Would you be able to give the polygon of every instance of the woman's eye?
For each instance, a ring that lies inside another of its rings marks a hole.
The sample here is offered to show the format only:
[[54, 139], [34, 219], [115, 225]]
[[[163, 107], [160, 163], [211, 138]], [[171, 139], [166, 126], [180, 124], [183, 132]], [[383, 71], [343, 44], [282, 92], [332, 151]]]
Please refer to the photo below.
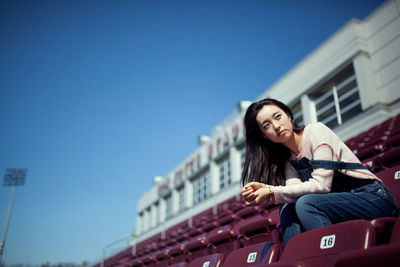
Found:
[[276, 117], [276, 119], [280, 119], [281, 118], [281, 114], [278, 114]]

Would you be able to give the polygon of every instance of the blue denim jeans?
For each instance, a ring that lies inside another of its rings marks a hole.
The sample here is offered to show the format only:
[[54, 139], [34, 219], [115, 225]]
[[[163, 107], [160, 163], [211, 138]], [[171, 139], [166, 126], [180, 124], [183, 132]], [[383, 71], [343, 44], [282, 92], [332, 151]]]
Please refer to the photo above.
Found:
[[[356, 219], [365, 219], [367, 220], [379, 217], [397, 217], [399, 213], [398, 207], [387, 187], [378, 181], [358, 179], [347, 176], [335, 171], [331, 192], [323, 194], [307, 194], [302, 196], [294, 203], [288, 203], [281, 206], [280, 211], [280, 218], [284, 244], [287, 244], [290, 239], [298, 233], [344, 221]], [[305, 177], [299, 177], [303, 180], [306, 176], [311, 177], [312, 166], [307, 166], [306, 160], [301, 160], [300, 165], [304, 164], [309, 173], [304, 169], [299, 169], [298, 173]], [[301, 167], [297, 163], [293, 164], [296, 169]], [[326, 169], [335, 169], [331, 166], [326, 165]], [[354, 168], [354, 165], [351, 166], [347, 168]], [[320, 164], [317, 168], [321, 168]], [[325, 163], [330, 164], [330, 162]]]

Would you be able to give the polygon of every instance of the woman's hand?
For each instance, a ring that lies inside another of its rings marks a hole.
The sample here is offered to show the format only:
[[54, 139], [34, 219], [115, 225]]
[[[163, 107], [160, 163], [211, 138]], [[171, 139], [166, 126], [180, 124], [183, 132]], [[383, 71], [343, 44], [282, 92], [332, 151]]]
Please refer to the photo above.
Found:
[[273, 190], [271, 186], [262, 183], [256, 182], [252, 182], [245, 185], [242, 190], [242, 195], [245, 201], [245, 205], [251, 206], [260, 204], [264, 201], [268, 201], [268, 205], [272, 205], [275, 203]]

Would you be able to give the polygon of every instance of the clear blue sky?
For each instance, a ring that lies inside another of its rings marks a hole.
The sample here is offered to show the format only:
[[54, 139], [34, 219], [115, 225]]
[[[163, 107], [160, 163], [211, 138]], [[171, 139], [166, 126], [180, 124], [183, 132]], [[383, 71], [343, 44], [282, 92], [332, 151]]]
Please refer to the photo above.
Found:
[[[138, 198], [152, 186], [152, 176], [167, 174], [197, 148], [197, 135], [210, 134], [212, 127], [232, 111], [240, 100], [254, 100], [303, 58], [353, 17], [362, 19], [384, 1], [333, 0], [327, 1], [271, 1], [263, 0], [190, 1], [119, 0], [113, 1], [21, 1], [1, 0], [0, 7], [0, 176], [2, 180], [7, 167], [28, 167], [26, 186], [18, 187], [3, 257], [4, 262], [10, 264], [20, 263], [33, 264], [88, 261], [92, 263], [100, 260], [102, 247], [132, 231], [136, 225], [136, 207]], [[3, 230], [12, 188], [0, 186], [0, 230]]]

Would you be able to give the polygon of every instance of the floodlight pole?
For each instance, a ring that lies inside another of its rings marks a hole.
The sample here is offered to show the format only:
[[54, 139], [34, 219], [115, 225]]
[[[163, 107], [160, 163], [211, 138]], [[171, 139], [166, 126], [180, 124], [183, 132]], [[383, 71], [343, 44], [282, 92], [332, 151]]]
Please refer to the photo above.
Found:
[[16, 189], [16, 185], [14, 185], [13, 188], [10, 202], [7, 215], [6, 221], [2, 237], [0, 245], [0, 263], [2, 262], [2, 258], [3, 250], [5, 243], [6, 237], [7, 235], [9, 222], [11, 215], [14, 200]]
[[0, 245], [0, 264], [1, 266], [3, 252], [4, 250], [5, 243], [8, 230], [8, 227], [11, 216], [14, 200], [16, 191], [16, 187], [20, 185], [24, 185], [27, 172], [27, 169], [17, 168], [7, 168], [5, 176], [3, 185], [6, 186], [13, 186], [13, 188], [9, 206], [5, 225]]

